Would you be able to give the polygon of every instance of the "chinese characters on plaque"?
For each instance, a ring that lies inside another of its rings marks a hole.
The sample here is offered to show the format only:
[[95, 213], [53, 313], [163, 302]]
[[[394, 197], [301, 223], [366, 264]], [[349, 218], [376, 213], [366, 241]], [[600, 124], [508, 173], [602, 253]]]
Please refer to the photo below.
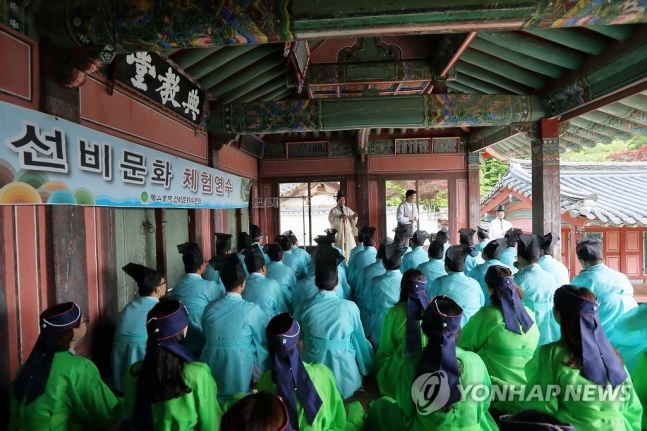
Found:
[[143, 52], [138, 52], [125, 55], [119, 55], [116, 64], [116, 79], [120, 82], [144, 95], [196, 124], [200, 124], [203, 106], [205, 99], [205, 93], [192, 82], [169, 65], [165, 60], [153, 53]]

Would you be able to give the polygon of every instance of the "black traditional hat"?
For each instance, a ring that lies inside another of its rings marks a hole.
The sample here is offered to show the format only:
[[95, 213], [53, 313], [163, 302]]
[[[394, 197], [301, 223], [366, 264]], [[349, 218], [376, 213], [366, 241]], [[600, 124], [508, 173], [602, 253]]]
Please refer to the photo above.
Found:
[[187, 242], [182, 244], [177, 245], [178, 252], [182, 254], [182, 258], [185, 264], [186, 265], [200, 267], [204, 262], [204, 258], [201, 250], [198, 243]]
[[289, 251], [293, 248], [292, 247], [293, 244], [288, 235], [277, 235], [275, 238], [276, 243], [281, 247], [283, 251]]
[[515, 228], [511, 228], [505, 233], [505, 237], [508, 241], [507, 242], [508, 247], [514, 247], [517, 243], [518, 238], [524, 233], [521, 229]]
[[262, 233], [260, 227], [254, 224], [250, 225], [250, 235], [253, 241], [255, 242], [260, 239], [262, 238]]
[[239, 232], [238, 235], [238, 250], [241, 251], [247, 248], [252, 246], [253, 242], [253, 241], [250, 235], [246, 232]]
[[490, 241], [483, 249], [483, 254], [484, 254], [491, 259], [499, 259], [504, 249], [507, 248], [507, 239], [503, 238], [500, 238], [495, 240]]
[[444, 244], [437, 240], [435, 240], [430, 243], [428, 250], [428, 257], [431, 259], [435, 259], [439, 260], [443, 259], [445, 252], [444, 248]]
[[504, 205], [498, 205], [495, 211], [497, 212], [502, 211], [502, 212], [506, 212], [505, 207]]
[[253, 246], [248, 248], [243, 251], [244, 258], [247, 269], [250, 274], [259, 270], [265, 265], [265, 259], [262, 251], [259, 247]]
[[278, 244], [268, 244], [266, 247], [266, 253], [272, 262], [279, 262], [282, 260], [283, 256], [283, 251], [282, 247]]
[[466, 245], [470, 247], [474, 245], [474, 236], [475, 230], [471, 228], [461, 228], [459, 230], [460, 244]]
[[155, 270], [142, 265], [130, 262], [121, 269], [127, 274], [134, 279], [138, 286], [140, 295], [145, 296], [151, 294], [159, 284], [164, 275]]
[[538, 260], [540, 251], [540, 242], [539, 238], [535, 235], [526, 234], [522, 234], [517, 241], [517, 255], [523, 258], [529, 262], [533, 262]]
[[602, 242], [600, 239], [593, 237], [585, 237], [577, 241], [576, 250], [577, 257], [582, 260], [589, 261], [595, 260], [603, 258], [603, 247]]
[[401, 263], [402, 257], [406, 250], [407, 249], [400, 244], [394, 242], [394, 243], [386, 245], [384, 251], [384, 256], [381, 258], [386, 268], [392, 268], [399, 267]]
[[479, 226], [477, 228], [477, 237], [482, 240], [485, 239], [489, 239], [489, 229], [485, 229]]
[[374, 233], [376, 230], [376, 228], [368, 226], [367, 227], [363, 227], [361, 231], [358, 233], [360, 233], [362, 238], [362, 242], [365, 247], [369, 247], [374, 246], [375, 242], [375, 237]]
[[457, 272], [462, 272], [463, 270], [466, 258], [471, 251], [469, 246], [463, 245], [455, 245], [448, 248], [445, 253], [445, 263], [452, 271]]
[[319, 246], [330, 246], [334, 243], [334, 239], [330, 237], [332, 236], [326, 235], [319, 235], [312, 240]]
[[342, 197], [347, 197], [347, 196], [346, 192], [341, 189], [340, 188], [335, 196], [336, 201]]
[[336, 242], [335, 235], [336, 235], [338, 231], [336, 229], [330, 228], [328, 228], [324, 230], [332, 244]]
[[231, 241], [232, 235], [224, 233], [215, 233], [216, 239], [216, 254], [223, 255], [227, 253], [227, 252], [231, 250]]
[[230, 290], [239, 286], [242, 285], [246, 277], [245, 271], [241, 261], [237, 254], [230, 254], [223, 258], [223, 266], [220, 272], [220, 279], [227, 290]]
[[338, 270], [337, 268], [340, 263], [344, 261], [344, 256], [337, 249], [330, 247], [318, 250], [318, 251], [315, 257], [315, 285], [319, 286], [323, 284], [327, 284], [337, 279], [338, 279]]
[[550, 232], [540, 237], [541, 242], [540, 246], [546, 255], [551, 255], [552, 257], [555, 245], [560, 239], [559, 235], [552, 233], [554, 232]]
[[431, 237], [431, 236], [428, 232], [421, 230], [417, 230], [417, 231], [413, 233], [413, 237], [412, 238], [416, 244], [420, 245], [420, 246], [424, 245], [425, 241]]
[[293, 244], [296, 244], [298, 241], [296, 235], [290, 230], [288, 230], [284, 232], [283, 231], [282, 235], [287, 236]]
[[444, 226], [437, 234], [435, 239], [443, 244], [447, 243], [449, 240], [449, 232]]

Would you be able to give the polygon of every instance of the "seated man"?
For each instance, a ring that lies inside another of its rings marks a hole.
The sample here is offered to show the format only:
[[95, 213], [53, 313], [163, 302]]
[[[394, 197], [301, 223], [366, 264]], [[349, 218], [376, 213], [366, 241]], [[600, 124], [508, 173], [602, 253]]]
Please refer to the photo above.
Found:
[[477, 237], [479, 242], [473, 247], [478, 251], [482, 251], [486, 245], [490, 242], [489, 235], [489, 231], [488, 229], [484, 229], [479, 226], [477, 228]]
[[464, 262], [471, 249], [464, 245], [457, 245], [451, 246], [447, 249], [445, 260], [445, 268], [448, 274], [438, 278], [428, 285], [428, 297], [433, 298], [436, 296], [448, 296], [460, 305], [463, 310], [462, 327], [466, 324], [471, 316], [475, 314], [484, 304], [484, 296], [481, 288], [477, 281], [464, 275]]
[[504, 266], [512, 271], [512, 268], [508, 267], [500, 262], [499, 258], [503, 251], [507, 246], [507, 241], [504, 237], [499, 239], [490, 241], [485, 247], [482, 252], [482, 256], [485, 262], [477, 266], [467, 273], [468, 276], [478, 281], [483, 291], [485, 300], [485, 305], [490, 305], [490, 297], [487, 285], [485, 281], [485, 275], [487, 272], [488, 268], [495, 265]]
[[388, 243], [388, 238], [382, 238], [380, 246], [376, 254], [376, 261], [364, 268], [361, 274], [358, 278], [357, 288], [355, 290], [353, 298], [360, 311], [360, 316], [366, 335], [368, 335], [367, 331], [368, 323], [368, 304], [372, 290], [372, 280], [386, 272], [386, 270], [382, 262], [382, 258], [384, 257], [385, 248]]
[[426, 262], [421, 264], [416, 268], [425, 274], [428, 286], [436, 279], [447, 274], [445, 267], [444, 256], [445, 252], [443, 243], [436, 240], [431, 242], [428, 251], [429, 260]]
[[310, 254], [304, 249], [299, 246], [298, 238], [296, 236], [290, 229], [282, 234], [288, 237], [292, 243], [292, 252], [296, 258], [300, 260], [301, 264], [304, 269], [303, 276], [300, 276], [301, 272], [299, 270], [295, 270], [297, 273], [297, 277], [300, 279], [306, 276], [307, 270], [310, 266], [311, 258]]
[[592, 237], [586, 237], [577, 241], [576, 252], [579, 262], [583, 269], [573, 280], [571, 284], [589, 289], [597, 296], [600, 306], [598, 313], [603, 330], [608, 334], [619, 317], [638, 306], [633, 297], [634, 289], [627, 276], [606, 266], [603, 257], [602, 241]]
[[238, 257], [232, 256], [226, 260], [220, 275], [227, 292], [224, 297], [211, 303], [204, 312], [202, 323], [207, 340], [199, 360], [208, 364], [218, 388], [218, 400], [222, 401], [238, 392], [249, 393], [252, 380], [257, 381], [263, 370], [270, 369], [271, 363], [267, 349], [265, 329], [270, 318], [258, 305], [247, 301], [240, 295], [245, 291], [246, 277]]
[[504, 238], [507, 240], [507, 248], [504, 249], [499, 259], [502, 264], [512, 269], [513, 274], [517, 272], [517, 268], [515, 267], [515, 263], [517, 260], [517, 241], [523, 233], [522, 229], [512, 228], [507, 231]]
[[281, 312], [288, 312], [289, 308], [287, 299], [285, 294], [277, 281], [266, 277], [267, 268], [264, 259], [264, 255], [258, 247], [252, 246], [244, 251], [245, 261], [249, 275], [248, 274], [245, 290], [242, 295], [244, 299], [257, 305], [271, 317]]
[[373, 349], [364, 335], [358, 308], [353, 302], [339, 298], [334, 291], [338, 285], [337, 267], [344, 258], [335, 248], [325, 248], [317, 253], [315, 273], [315, 283], [319, 291], [311, 298], [296, 306], [294, 318], [300, 323], [304, 338], [303, 361], [311, 363], [323, 363], [332, 371], [339, 391], [343, 399], [350, 398], [362, 385], [362, 375], [367, 376], [372, 372], [374, 355]]
[[267, 266], [266, 278], [274, 280], [280, 285], [283, 292], [290, 312], [292, 312], [292, 302], [293, 292], [297, 282], [294, 270], [283, 263], [283, 249], [277, 244], [268, 244], [266, 253], [270, 259], [270, 262]]
[[221, 269], [223, 260], [230, 252], [232, 235], [223, 233], [215, 233], [216, 239], [216, 255], [210, 259], [202, 278], [213, 282], [223, 291], [225, 290], [220, 280], [219, 271]]
[[182, 255], [186, 274], [174, 287], [171, 292], [171, 297], [183, 303], [189, 312], [189, 326], [185, 341], [185, 345], [194, 355], [198, 356], [205, 342], [201, 324], [202, 314], [206, 306], [212, 301], [221, 298], [225, 294], [224, 290], [219, 290], [218, 286], [213, 282], [203, 279], [202, 276], [208, 264], [205, 260], [199, 246], [195, 243], [187, 242], [177, 246], [178, 250]]
[[540, 238], [540, 255], [539, 264], [541, 268], [554, 275], [558, 287], [570, 283], [569, 270], [563, 263], [553, 257], [553, 252], [555, 245], [560, 239], [558, 235], [551, 232]]
[[410, 244], [413, 249], [402, 257], [402, 263], [400, 267], [401, 274], [403, 274], [409, 269], [416, 269], [419, 265], [428, 261], [429, 259], [427, 253], [424, 249], [424, 243], [432, 237], [425, 231], [417, 230], [410, 239]]
[[378, 250], [374, 247], [375, 241], [374, 236], [375, 228], [371, 227], [363, 227], [361, 231], [363, 241], [361, 244], [363, 250], [355, 254], [353, 259], [349, 266], [348, 281], [353, 293], [357, 287], [357, 281], [363, 269], [374, 262]]
[[478, 265], [484, 263], [484, 260], [481, 258], [480, 253], [474, 246], [474, 237], [475, 231], [470, 228], [463, 228], [459, 230], [460, 244], [470, 247], [470, 252], [466, 258], [464, 271], [466, 275], [467, 274]]
[[280, 246], [283, 251], [283, 264], [291, 268], [295, 273], [297, 281], [307, 277], [307, 267], [303, 264], [303, 260], [294, 251], [292, 242], [289, 236], [283, 235], [277, 235], [275, 238], [276, 243]]

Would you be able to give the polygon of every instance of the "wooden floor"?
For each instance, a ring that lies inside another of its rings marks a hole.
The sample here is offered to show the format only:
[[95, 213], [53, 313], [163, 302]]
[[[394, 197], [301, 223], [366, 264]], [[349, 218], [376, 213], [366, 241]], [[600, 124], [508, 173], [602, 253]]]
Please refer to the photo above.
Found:
[[635, 284], [633, 285], [634, 289], [634, 297], [636, 301], [640, 304], [641, 303], [647, 303], [647, 284]]

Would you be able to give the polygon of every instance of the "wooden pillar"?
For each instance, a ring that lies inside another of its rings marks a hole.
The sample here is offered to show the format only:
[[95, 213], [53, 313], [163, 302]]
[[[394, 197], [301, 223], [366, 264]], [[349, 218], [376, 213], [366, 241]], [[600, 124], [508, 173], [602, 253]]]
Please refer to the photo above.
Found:
[[[363, 161], [359, 158], [356, 162], [356, 172], [357, 184], [355, 198], [355, 206], [354, 210], [357, 212], [359, 224], [362, 226], [370, 225], [376, 228], [379, 226], [374, 226], [370, 224], [370, 217], [371, 209], [369, 206], [369, 182], [368, 161], [368, 157], [363, 157]], [[378, 209], [374, 208], [375, 212]]]
[[468, 166], [468, 223], [469, 227], [476, 229], [480, 222], [480, 180], [479, 176], [480, 154], [475, 152], [467, 152]]
[[[560, 158], [559, 147], [558, 124], [557, 119], [540, 119], [539, 135], [531, 140], [532, 152], [532, 229], [534, 234], [541, 235], [551, 231], [557, 233], [561, 232], [560, 187], [560, 169], [559, 162]], [[561, 246], [559, 242], [555, 249], [554, 254], [558, 259], [561, 255]]]

